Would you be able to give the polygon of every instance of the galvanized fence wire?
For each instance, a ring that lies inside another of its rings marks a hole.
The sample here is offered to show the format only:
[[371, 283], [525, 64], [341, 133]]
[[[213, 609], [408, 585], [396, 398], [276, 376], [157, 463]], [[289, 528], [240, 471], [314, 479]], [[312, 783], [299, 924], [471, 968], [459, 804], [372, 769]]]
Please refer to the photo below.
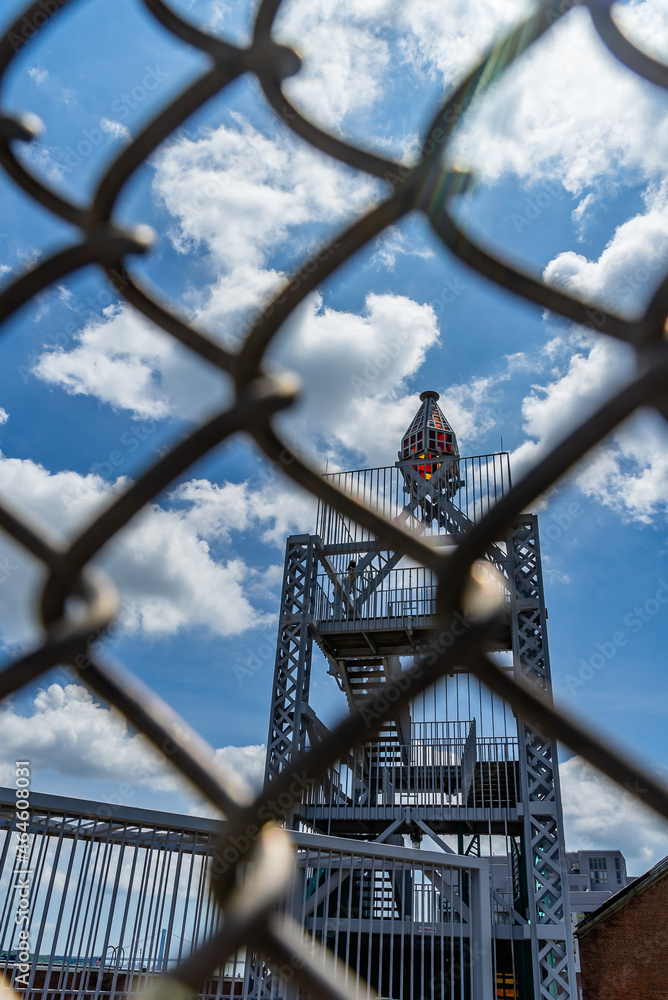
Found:
[[[299, 55], [271, 37], [282, 0], [261, 0], [255, 19], [252, 41], [245, 47], [229, 44], [190, 25], [160, 0], [140, 1], [171, 34], [209, 56], [210, 67], [163, 109], [108, 166], [89, 204], [80, 207], [39, 180], [15, 153], [16, 145], [36, 140], [35, 118], [0, 114], [0, 160], [7, 175], [40, 206], [79, 230], [80, 238], [30, 269], [0, 293], [0, 318], [3, 322], [50, 285], [94, 263], [105, 273], [114, 290], [151, 321], [234, 380], [235, 402], [180, 442], [146, 471], [66, 548], [57, 548], [5, 505], [0, 505], [0, 527], [48, 568], [39, 614], [46, 633], [43, 643], [0, 673], [0, 697], [5, 697], [58, 664], [70, 664], [89, 687], [122, 712], [227, 819], [212, 864], [214, 893], [223, 915], [222, 929], [156, 988], [160, 995], [179, 996], [193, 989], [237, 949], [250, 945], [279, 968], [287, 964], [300, 988], [331, 999], [347, 996], [333, 965], [325, 973], [301, 945], [298, 930], [276, 920], [275, 908], [290, 878], [289, 838], [277, 824], [301, 796], [304, 783], [313, 783], [348, 749], [371, 738], [383, 722], [385, 701], [374, 711], [374, 700], [344, 720], [328, 737], [297, 758], [248, 806], [212, 770], [212, 750], [140, 681], [91, 650], [119, 610], [116, 590], [92, 562], [102, 549], [142, 508], [201, 457], [242, 430], [248, 434], [285, 475], [380, 538], [388, 548], [409, 555], [434, 572], [438, 580], [439, 617], [445, 629], [471, 586], [471, 568], [515, 518], [636, 409], [651, 406], [667, 417], [668, 355], [665, 326], [668, 304], [668, 276], [662, 281], [640, 319], [629, 320], [547, 285], [479, 246], [458, 224], [454, 203], [471, 179], [448, 160], [451, 135], [466, 112], [516, 59], [576, 5], [586, 8], [602, 42], [624, 66], [656, 85], [668, 89], [668, 67], [637, 49], [612, 21], [610, 0], [542, 2], [526, 21], [504, 34], [445, 100], [426, 132], [417, 162], [410, 167], [351, 145], [307, 120], [283, 95], [282, 80], [300, 71]], [[543, 309], [635, 347], [639, 374], [557, 446], [480, 519], [453, 551], [436, 551], [339, 491], [282, 441], [273, 426], [273, 415], [293, 404], [299, 391], [294, 380], [267, 375], [263, 359], [282, 325], [304, 298], [385, 228], [412, 212], [424, 212], [444, 247], [479, 274]], [[230, 351], [156, 300], [130, 271], [131, 258], [150, 251], [151, 235], [145, 226], [128, 232], [114, 221], [115, 207], [137, 169], [194, 112], [244, 74], [254, 74], [279, 120], [306, 142], [339, 161], [384, 181], [390, 193], [301, 268], [258, 316], [237, 352]], [[668, 819], [668, 789], [634, 761], [497, 668], [483, 648], [496, 618], [490, 611], [433, 663], [419, 662], [384, 693], [401, 707], [456, 665], [464, 665], [545, 733], [562, 742]], [[34, 0], [7, 30], [0, 42], [0, 88], [17, 54], [45, 31], [73, 29], [57, 23], [65, 8], [77, 8], [79, 0]], [[86, 610], [74, 619], [68, 612], [68, 600], [75, 596]]]

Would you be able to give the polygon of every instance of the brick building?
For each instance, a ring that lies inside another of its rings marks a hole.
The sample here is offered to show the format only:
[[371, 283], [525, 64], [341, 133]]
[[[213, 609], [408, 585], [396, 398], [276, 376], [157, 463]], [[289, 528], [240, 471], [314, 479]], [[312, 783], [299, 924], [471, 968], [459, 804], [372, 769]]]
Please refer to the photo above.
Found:
[[[570, 896], [571, 924], [573, 928], [587, 916], [598, 909], [607, 899], [624, 887], [631, 881], [627, 873], [625, 858], [620, 851], [606, 850], [580, 850], [566, 853]], [[574, 952], [577, 992], [578, 1000], [582, 1000], [580, 958], [577, 938], [574, 938]]]
[[668, 856], [643, 875], [625, 886], [579, 923], [575, 932], [579, 945], [583, 1000], [668, 1000]]

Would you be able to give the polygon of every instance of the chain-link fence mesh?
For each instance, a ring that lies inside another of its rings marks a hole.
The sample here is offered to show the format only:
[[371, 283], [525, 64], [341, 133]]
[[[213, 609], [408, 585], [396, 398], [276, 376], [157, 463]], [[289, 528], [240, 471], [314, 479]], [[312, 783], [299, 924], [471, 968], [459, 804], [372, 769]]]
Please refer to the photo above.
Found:
[[[305, 783], [315, 782], [349, 747], [370, 740], [384, 712], [360, 711], [347, 717], [328, 737], [291, 763], [248, 807], [214, 773], [211, 752], [152, 692], [90, 649], [114, 618], [119, 604], [114, 588], [91, 563], [102, 549], [146, 504], [211, 449], [243, 430], [295, 482], [378, 536], [389, 549], [402, 552], [434, 572], [439, 582], [439, 615], [444, 628], [460, 606], [475, 563], [513, 519], [640, 406], [651, 406], [667, 417], [668, 357], [665, 324], [668, 301], [668, 277], [662, 281], [641, 318], [629, 321], [547, 285], [482, 248], [461, 229], [453, 213], [453, 200], [466, 189], [470, 177], [449, 163], [450, 138], [466, 110], [524, 52], [574, 6], [585, 6], [603, 43], [622, 64], [654, 84], [668, 89], [668, 68], [634, 47], [613, 22], [609, 0], [543, 2], [531, 17], [501, 37], [444, 101], [424, 137], [418, 161], [410, 167], [351, 145], [307, 120], [284, 96], [281, 82], [301, 69], [297, 54], [271, 37], [281, 0], [261, 0], [250, 44], [241, 48], [198, 30], [158, 0], [142, 0], [145, 7], [172, 35], [209, 56], [210, 67], [158, 114], [109, 165], [89, 204], [81, 208], [37, 179], [15, 153], [16, 144], [35, 140], [33, 119], [0, 114], [0, 158], [6, 174], [48, 212], [78, 229], [80, 238], [23, 274], [0, 294], [0, 318], [4, 321], [51, 284], [94, 263], [117, 291], [143, 315], [235, 381], [235, 402], [178, 443], [145, 472], [66, 548], [57, 548], [2, 504], [0, 526], [48, 569], [39, 613], [47, 636], [41, 645], [0, 673], [0, 697], [6, 697], [58, 664], [71, 664], [83, 681], [143, 732], [227, 819], [212, 865], [214, 894], [224, 915], [222, 928], [159, 987], [161, 995], [187, 993], [219, 967], [226, 956], [249, 944], [279, 968], [289, 964], [301, 989], [329, 998], [346, 996], [334, 973], [325, 975], [305, 952], [294, 962], [301, 938], [275, 919], [275, 907], [291, 874], [288, 837], [272, 823], [297, 802]], [[481, 275], [545, 310], [632, 345], [637, 355], [639, 374], [539, 462], [469, 531], [455, 550], [437, 551], [342, 493], [290, 449], [273, 428], [273, 415], [293, 405], [298, 393], [294, 383], [265, 374], [264, 358], [278, 330], [305, 297], [387, 227], [412, 212], [424, 212], [445, 248]], [[113, 220], [116, 207], [131, 178], [153, 151], [206, 102], [245, 74], [255, 75], [282, 125], [327, 155], [384, 181], [391, 193], [300, 269], [259, 315], [237, 352], [232, 352], [161, 305], [131, 273], [131, 257], [150, 252], [150, 235], [144, 230], [126, 231]], [[385, 692], [397, 707], [408, 703], [456, 664], [467, 667], [520, 714], [562, 742], [668, 819], [668, 790], [643, 769], [502, 671], [483, 650], [496, 620], [493, 613], [473, 626], [432, 664], [424, 662]], [[14, 59], [38, 35], [57, 30], [60, 11], [78, 6], [77, 0], [36, 0], [13, 22], [0, 41], [0, 80], [3, 84]], [[86, 611], [72, 616], [72, 597]]]

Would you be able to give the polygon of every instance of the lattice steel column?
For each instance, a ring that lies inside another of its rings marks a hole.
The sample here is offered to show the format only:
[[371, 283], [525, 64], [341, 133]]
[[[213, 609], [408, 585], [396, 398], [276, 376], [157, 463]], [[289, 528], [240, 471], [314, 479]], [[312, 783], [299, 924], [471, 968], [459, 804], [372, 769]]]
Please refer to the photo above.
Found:
[[[565, 860], [563, 824], [556, 746], [529, 721], [518, 718], [522, 799], [530, 924], [535, 998], [576, 998], [576, 992], [567, 872]], [[516, 677], [521, 678], [551, 695], [551, 682], [537, 519], [535, 515], [527, 515], [513, 522], [509, 540], [513, 584], [511, 599], [513, 659]]]
[[295, 752], [305, 748], [306, 726], [301, 712], [308, 700], [312, 647], [312, 632], [310, 627], [314, 608], [317, 561], [315, 553], [315, 538], [306, 534], [290, 536], [287, 540], [273, 687], [265, 775], [265, 781], [276, 775], [289, 763]]

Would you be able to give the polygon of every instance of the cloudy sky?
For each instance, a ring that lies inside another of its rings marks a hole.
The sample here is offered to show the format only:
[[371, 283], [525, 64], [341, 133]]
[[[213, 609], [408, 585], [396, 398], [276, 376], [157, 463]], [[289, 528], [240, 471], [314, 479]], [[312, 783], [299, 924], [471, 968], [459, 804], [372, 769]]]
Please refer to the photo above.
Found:
[[[414, 215], [386, 232], [303, 304], [272, 348], [273, 363], [298, 373], [303, 385], [302, 402], [280, 422], [286, 435], [317, 462], [340, 468], [390, 464], [423, 388], [437, 388], [465, 455], [510, 450], [515, 477], [634, 372], [625, 347], [556, 319], [488, 284], [448, 256], [422, 217]], [[502, 79], [456, 133], [456, 159], [472, 168], [478, 181], [458, 211], [476, 238], [550, 281], [626, 316], [638, 315], [668, 267], [668, 95], [625, 70], [602, 47], [584, 11], [574, 10]], [[202, 461], [143, 513], [100, 558], [122, 593], [122, 619], [107, 649], [150, 684], [208, 739], [223, 764], [255, 783], [262, 771], [285, 534], [313, 529], [313, 503], [269, 471], [262, 456], [241, 438]], [[61, 538], [71, 536], [146, 464], [229, 396], [227, 380], [139, 317], [95, 273], [85, 271], [46, 292], [5, 328], [0, 379], [0, 492], [25, 516]], [[154, 251], [134, 266], [173, 307], [226, 344], [237, 344], [253, 312], [296, 266], [386, 192], [382, 184], [311, 150], [274, 117], [255, 82], [244, 78], [194, 116], [138, 173], [121, 202], [123, 221], [150, 224], [158, 235]], [[540, 505], [554, 687], [558, 698], [665, 773], [668, 712], [662, 634], [668, 621], [668, 435], [660, 418], [644, 412], [629, 422]], [[322, 126], [385, 155], [410, 161], [426, 123], [445, 93], [500, 31], [532, 9], [526, 0], [289, 0], [280, 14], [280, 37], [300, 50], [304, 69], [285, 86], [291, 100]], [[205, 60], [166, 33], [135, 0], [76, 5], [21, 52], [6, 83], [5, 106], [37, 114], [45, 125], [40, 142], [21, 151], [33, 170], [58, 189], [83, 203], [107, 163], [167, 101], [203, 69]], [[124, 724], [63, 673], [56, 671], [12, 699], [0, 712], [1, 781], [17, 756], [33, 760], [35, 788], [172, 809], [197, 807]], [[668, 836], [659, 821], [634, 822], [636, 807], [566, 752], [562, 769], [568, 846], [622, 847], [635, 873], [668, 851]], [[72, 237], [68, 227], [47, 217], [1, 175], [4, 215], [0, 237], [0, 275], [4, 283]], [[5, 539], [0, 544], [0, 629], [5, 660], [35, 641], [34, 598], [41, 571]], [[252, 4], [245, 0], [182, 0], [172, 5], [196, 23], [236, 42], [248, 38]], [[618, 23], [646, 51], [668, 60], [668, 10], [657, 0], [615, 6]], [[343, 708], [322, 670], [313, 682], [317, 707], [331, 719]], [[6, 23], [22, 4], [6, 0], [2, 15]]]

